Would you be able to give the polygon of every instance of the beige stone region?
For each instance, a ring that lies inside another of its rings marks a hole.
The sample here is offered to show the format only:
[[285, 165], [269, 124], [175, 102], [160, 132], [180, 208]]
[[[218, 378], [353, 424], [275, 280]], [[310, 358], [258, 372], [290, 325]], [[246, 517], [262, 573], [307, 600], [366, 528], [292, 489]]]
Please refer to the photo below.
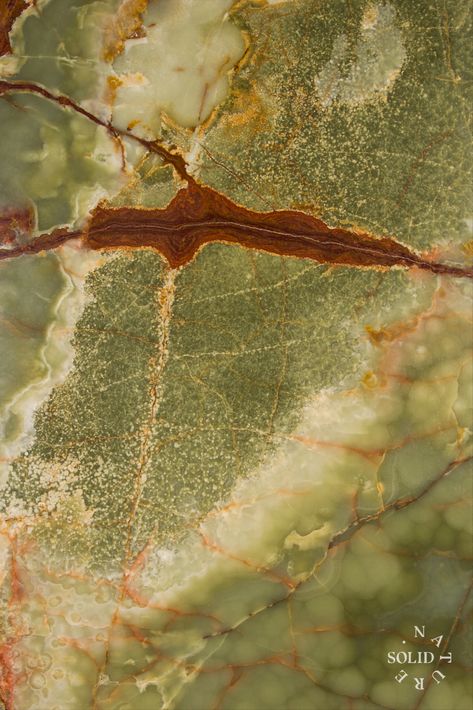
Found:
[[356, 48], [356, 58], [349, 68], [348, 72], [343, 71], [342, 65], [349, 58], [349, 41], [343, 33], [335, 40], [330, 59], [315, 78], [315, 88], [323, 106], [328, 107], [335, 101], [352, 106], [356, 106], [379, 99], [386, 99], [402, 70], [406, 57], [406, 53], [402, 32], [397, 23], [395, 9], [388, 3], [370, 4], [364, 12], [360, 28], [360, 36]]
[[120, 83], [117, 89], [113, 111], [113, 122], [121, 129], [129, 128], [147, 137], [156, 137], [160, 133], [161, 118], [164, 114], [183, 127], [195, 127], [208, 119], [213, 110], [228, 94], [230, 73], [245, 52], [245, 41], [242, 33], [227, 15], [234, 0], [163, 0], [151, 3], [144, 18], [143, 37], [128, 40], [123, 51], [114, 64]]

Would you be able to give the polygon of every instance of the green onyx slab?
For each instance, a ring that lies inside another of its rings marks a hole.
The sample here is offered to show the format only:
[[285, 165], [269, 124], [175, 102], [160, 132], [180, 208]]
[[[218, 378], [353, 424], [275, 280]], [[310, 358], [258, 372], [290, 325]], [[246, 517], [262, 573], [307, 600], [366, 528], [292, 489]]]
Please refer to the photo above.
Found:
[[471, 146], [468, 127], [471, 98], [471, 2], [262, 0], [39, 0], [5, 4], [0, 10], [0, 518], [0, 709], [14, 710], [472, 710], [472, 473], [473, 385]]

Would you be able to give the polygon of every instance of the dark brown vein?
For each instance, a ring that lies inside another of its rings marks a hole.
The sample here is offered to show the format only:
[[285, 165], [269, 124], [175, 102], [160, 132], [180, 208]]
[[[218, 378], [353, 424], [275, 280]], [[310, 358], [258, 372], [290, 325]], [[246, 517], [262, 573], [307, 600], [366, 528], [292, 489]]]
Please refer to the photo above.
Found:
[[82, 237], [84, 245], [92, 249], [153, 248], [166, 258], [171, 267], [187, 265], [204, 245], [214, 242], [233, 244], [277, 255], [311, 259], [320, 263], [383, 269], [395, 267], [416, 268], [438, 274], [473, 278], [473, 269], [430, 260], [389, 237], [376, 237], [364, 232], [330, 227], [310, 214], [295, 210], [260, 212], [246, 209], [211, 188], [198, 184], [188, 172], [184, 159], [155, 141], [148, 141], [128, 131], [123, 131], [92, 114], [67, 96], [53, 94], [45, 88], [34, 83], [0, 81], [0, 95], [15, 92], [31, 92], [76, 112], [105, 129], [120, 145], [123, 151], [122, 138], [126, 137], [139, 143], [162, 158], [165, 163], [170, 164], [187, 184], [164, 209], [114, 208], [99, 205], [92, 213], [85, 229], [81, 234], [60, 229], [22, 246], [0, 250], [0, 259], [8, 258], [58, 247], [69, 239]]

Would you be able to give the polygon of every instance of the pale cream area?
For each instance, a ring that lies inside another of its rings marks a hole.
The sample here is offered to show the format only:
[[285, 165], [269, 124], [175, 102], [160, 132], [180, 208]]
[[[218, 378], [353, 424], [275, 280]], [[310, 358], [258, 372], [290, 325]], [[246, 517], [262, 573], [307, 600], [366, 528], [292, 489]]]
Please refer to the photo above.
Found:
[[[22, 582], [29, 599], [29, 618], [15, 620], [16, 631], [21, 638], [21, 656], [15, 660], [15, 671], [28, 677], [28, 683], [18, 683], [15, 689], [15, 702], [18, 708], [34, 708], [38, 710], [82, 710], [89, 706], [90, 681], [94, 678], [96, 669], [105, 659], [107, 633], [114, 607], [114, 591], [112, 585], [85, 579], [69, 577], [66, 570], [59, 573], [49, 572], [32, 557], [21, 564]], [[9, 563], [11, 554], [1, 555]], [[44, 613], [46, 607], [49, 613], [47, 619]], [[0, 536], [0, 544], [5, 540]]]
[[369, 5], [365, 11], [361, 22], [360, 35], [356, 48], [356, 60], [352, 63], [347, 73], [341, 66], [348, 56], [349, 47], [347, 38], [343, 33], [335, 40], [330, 59], [315, 78], [315, 88], [323, 106], [328, 107], [335, 101], [354, 106], [363, 104], [380, 98], [386, 99], [401, 71], [406, 59], [406, 53], [401, 30], [397, 25], [395, 9], [388, 2]]
[[245, 44], [242, 33], [233, 23], [227, 14], [235, 0], [161, 0], [151, 3], [144, 19], [146, 38], [126, 41], [124, 53], [117, 58], [114, 67], [122, 83], [117, 92], [113, 113], [114, 123], [122, 129], [129, 127], [147, 137], [159, 136], [162, 113], [166, 115], [183, 127], [195, 127], [207, 119], [215, 107], [226, 97], [229, 87], [229, 73], [244, 54]]

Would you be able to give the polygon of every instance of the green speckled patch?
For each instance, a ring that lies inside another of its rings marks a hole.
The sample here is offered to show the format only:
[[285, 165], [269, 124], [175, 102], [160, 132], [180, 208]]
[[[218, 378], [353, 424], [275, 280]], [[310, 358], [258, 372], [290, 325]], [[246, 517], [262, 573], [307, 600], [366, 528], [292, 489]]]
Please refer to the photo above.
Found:
[[[305, 261], [288, 261], [222, 246], [206, 248], [193, 265], [180, 272], [165, 272], [161, 259], [148, 250], [115, 257], [89, 276], [90, 303], [76, 325], [73, 346], [75, 350], [74, 368], [63, 385], [54, 390], [48, 403], [36, 414], [36, 443], [14, 464], [5, 501], [8, 510], [59, 515], [63, 499], [78, 495], [91, 514], [91, 564], [122, 557], [131, 514], [134, 544], [138, 551], [151, 533], [163, 540], [186, 526], [188, 518], [196, 520], [228, 495], [236, 480], [250, 473], [277, 443], [275, 437], [290, 431], [300, 417], [299, 408], [311, 393], [357, 377], [360, 370], [360, 328], [376, 303], [391, 304], [395, 314], [400, 307], [398, 291], [406, 287], [427, 303], [431, 288], [418, 290], [400, 273], [384, 278], [374, 272], [350, 270], [328, 271]], [[347, 291], [352, 291], [351, 316], [339, 296]], [[172, 302], [162, 279], [173, 279]], [[169, 313], [163, 314], [162, 298], [170, 300]], [[61, 535], [61, 525], [53, 524], [52, 536]], [[227, 291], [230, 277], [237, 288]]]
[[[468, 238], [467, 219], [471, 218], [471, 151], [468, 139], [468, 114], [472, 99], [469, 48], [472, 32], [468, 3], [441, 3], [398, 1], [392, 3], [342, 2], [323, 3], [318, 0], [298, 0], [264, 8], [256, 3], [243, 6], [238, 16], [253, 38], [250, 58], [236, 80], [235, 90], [203, 143], [218, 163], [203, 153], [203, 178], [248, 206], [267, 209], [267, 202], [278, 207], [301, 207], [316, 212], [332, 224], [355, 224], [376, 234], [391, 234], [406, 243], [421, 247]], [[375, 82], [368, 70], [362, 80], [363, 64], [381, 69], [382, 52], [390, 52], [390, 41], [402, 47], [385, 73], [393, 75], [384, 92], [367, 89], [368, 94], [353, 100], [355, 79], [360, 86]], [[373, 36], [382, 20], [389, 40], [376, 45]], [[335, 76], [328, 75], [331, 62], [336, 69]], [[237, 177], [226, 171], [219, 163], [227, 165]]]

